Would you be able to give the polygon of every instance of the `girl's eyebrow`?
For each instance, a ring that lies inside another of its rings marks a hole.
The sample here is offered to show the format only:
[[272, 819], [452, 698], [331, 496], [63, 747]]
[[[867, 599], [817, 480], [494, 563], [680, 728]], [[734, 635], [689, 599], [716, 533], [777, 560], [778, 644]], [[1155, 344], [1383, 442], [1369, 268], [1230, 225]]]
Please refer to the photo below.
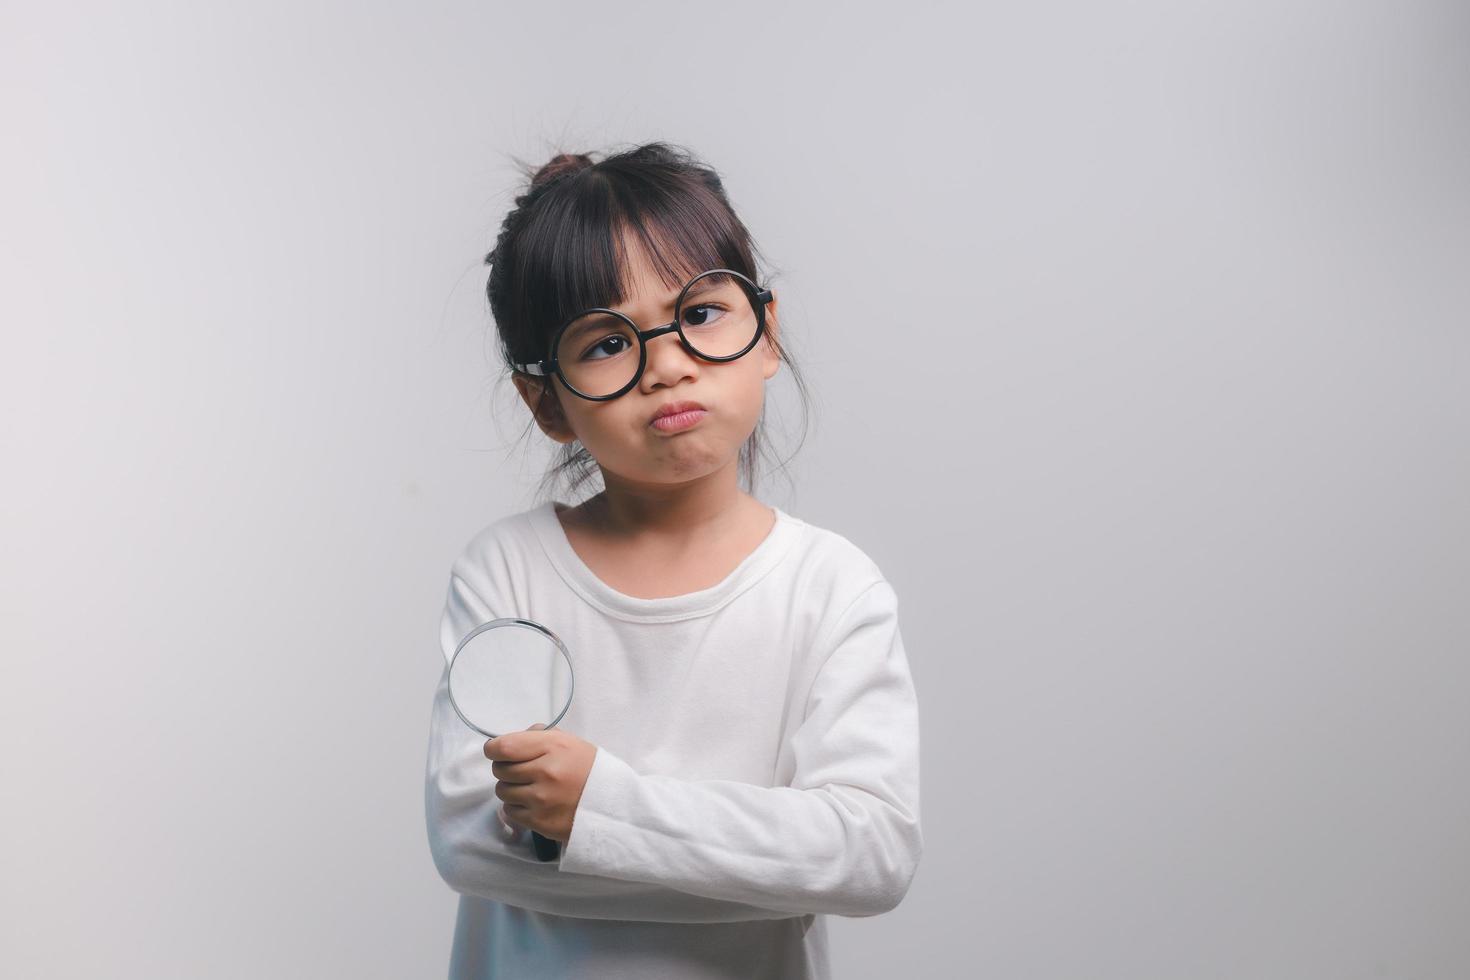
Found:
[[[660, 319], [664, 313], [672, 315], [675, 303], [683, 287], [681, 286], [667, 294], [667, 300], [659, 307]], [[709, 287], [713, 285], [713, 277], [704, 279], [697, 283], [690, 289], [689, 296], [698, 295], [707, 291]], [[628, 310], [618, 307], [609, 307], [624, 315], [636, 320]]]
[[709, 291], [718, 287], [717, 280], [722, 277], [715, 277], [713, 276], [702, 279], [691, 288], [690, 295]]
[[[679, 295], [677, 290], [669, 296], [666, 302], [659, 307], [659, 320], [665, 314], [672, 315], [675, 301]], [[619, 307], [609, 307], [612, 309], [636, 321], [637, 317], [631, 312], [625, 308]]]

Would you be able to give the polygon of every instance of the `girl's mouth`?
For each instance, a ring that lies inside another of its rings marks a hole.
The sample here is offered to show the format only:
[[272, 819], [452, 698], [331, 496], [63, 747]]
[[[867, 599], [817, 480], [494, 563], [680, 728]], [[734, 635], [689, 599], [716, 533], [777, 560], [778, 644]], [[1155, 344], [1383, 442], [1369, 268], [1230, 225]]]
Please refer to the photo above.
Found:
[[709, 413], [705, 410], [697, 409], [659, 417], [653, 420], [652, 427], [665, 432], [681, 431], [695, 425]]

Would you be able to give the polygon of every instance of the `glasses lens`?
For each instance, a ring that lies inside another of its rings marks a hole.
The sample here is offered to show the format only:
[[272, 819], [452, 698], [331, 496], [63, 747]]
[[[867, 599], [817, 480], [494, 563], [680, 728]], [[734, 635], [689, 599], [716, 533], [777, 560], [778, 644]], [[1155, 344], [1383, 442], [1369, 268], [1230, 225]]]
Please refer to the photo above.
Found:
[[639, 360], [638, 340], [629, 322], [611, 314], [594, 312], [578, 317], [563, 332], [556, 351], [557, 361], [568, 383], [578, 391], [593, 397], [611, 395], [632, 381], [637, 371]]
[[758, 323], [755, 307], [745, 284], [734, 276], [716, 272], [702, 277], [693, 283], [683, 297], [680, 312], [680, 329], [692, 347], [701, 354], [713, 358], [728, 357], [742, 352], [753, 342]]

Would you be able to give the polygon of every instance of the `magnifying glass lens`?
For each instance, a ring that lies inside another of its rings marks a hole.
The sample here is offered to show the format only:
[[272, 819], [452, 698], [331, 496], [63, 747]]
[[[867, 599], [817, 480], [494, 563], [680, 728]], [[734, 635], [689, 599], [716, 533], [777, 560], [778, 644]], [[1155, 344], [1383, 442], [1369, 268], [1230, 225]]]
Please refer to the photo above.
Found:
[[[563, 643], [547, 628], [529, 620], [509, 618], [494, 620], [475, 629], [461, 641], [449, 664], [448, 691], [451, 705], [464, 723], [488, 738], [526, 729], [538, 724], [551, 729], [562, 719], [570, 705], [573, 688], [573, 675], [570, 657]], [[559, 842], [533, 834], [537, 855], [542, 860], [553, 860], [559, 853]]]
[[522, 620], [499, 620], [467, 636], [451, 662], [448, 681], [453, 705], [467, 725], [491, 737], [539, 724], [550, 727], [560, 720], [570, 702], [572, 686], [571, 664], [560, 644], [551, 634]]

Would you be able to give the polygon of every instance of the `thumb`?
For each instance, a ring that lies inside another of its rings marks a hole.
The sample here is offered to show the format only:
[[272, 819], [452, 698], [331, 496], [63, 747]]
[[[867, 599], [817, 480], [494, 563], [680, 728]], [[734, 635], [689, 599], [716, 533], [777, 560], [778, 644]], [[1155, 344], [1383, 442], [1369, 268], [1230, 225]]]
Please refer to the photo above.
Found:
[[542, 730], [546, 728], [546, 725], [542, 723], [534, 723], [526, 730]]

